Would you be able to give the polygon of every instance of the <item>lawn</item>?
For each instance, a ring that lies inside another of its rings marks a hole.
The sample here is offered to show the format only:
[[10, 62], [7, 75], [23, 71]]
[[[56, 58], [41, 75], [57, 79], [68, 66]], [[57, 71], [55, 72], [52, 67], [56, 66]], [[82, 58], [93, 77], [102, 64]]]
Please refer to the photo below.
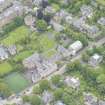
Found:
[[55, 47], [56, 43], [54, 39], [51, 39], [47, 36], [44, 35], [40, 37], [40, 44], [42, 47], [44, 52]]
[[29, 82], [23, 77], [24, 76], [18, 73], [12, 73], [12, 74], [7, 76], [6, 78], [5, 76], [5, 80], [7, 84], [12, 91], [16, 93], [20, 92], [26, 88], [27, 86], [28, 88]]
[[6, 74], [7, 74], [13, 70], [12, 66], [8, 63], [6, 62], [2, 63], [0, 65], [0, 75], [2, 76]]
[[99, 4], [104, 5], [105, 5], [105, 0], [96, 0]]
[[24, 51], [20, 53], [14, 57], [14, 59], [17, 63], [17, 61], [21, 61], [33, 54], [32, 51]]
[[51, 49], [51, 50], [44, 52], [43, 55], [47, 58], [49, 58], [55, 55], [57, 52], [55, 49]]
[[11, 45], [15, 44], [15, 43], [25, 39], [28, 35], [29, 31], [27, 27], [23, 26], [20, 27], [13, 31], [8, 34], [8, 37], [2, 40], [1, 43], [4, 43], [2, 44], [9, 46], [7, 45]]

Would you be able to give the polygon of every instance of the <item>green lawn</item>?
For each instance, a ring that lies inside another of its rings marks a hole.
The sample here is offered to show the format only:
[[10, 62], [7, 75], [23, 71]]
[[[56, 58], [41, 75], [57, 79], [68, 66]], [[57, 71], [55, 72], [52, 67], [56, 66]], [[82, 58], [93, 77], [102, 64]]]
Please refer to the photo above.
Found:
[[5, 80], [7, 84], [12, 91], [16, 93], [20, 92], [26, 88], [27, 86], [28, 88], [29, 82], [23, 77], [24, 76], [18, 73], [12, 73], [12, 74], [7, 76], [6, 78], [5, 76]]
[[7, 45], [11, 45], [15, 44], [15, 43], [25, 39], [28, 35], [29, 31], [27, 27], [23, 26], [20, 27], [13, 31], [8, 34], [8, 37], [1, 41], [1, 43], [4, 43], [2, 44], [9, 46]]
[[43, 55], [47, 58], [49, 58], [56, 54], [57, 52], [55, 49], [51, 49], [51, 50], [44, 52]]
[[1, 63], [0, 66], [0, 75], [2, 75], [2, 76], [12, 71], [13, 69], [11, 65], [9, 63], [5, 62], [3, 63]]
[[40, 44], [43, 48], [44, 52], [55, 47], [56, 43], [54, 39], [47, 38], [49, 37], [44, 35], [40, 37]]
[[31, 54], [32, 56], [32, 51], [24, 51], [20, 53], [14, 57], [14, 60], [17, 61], [21, 61], [30, 56]]
[[104, 5], [105, 5], [105, 0], [96, 0], [99, 4]]

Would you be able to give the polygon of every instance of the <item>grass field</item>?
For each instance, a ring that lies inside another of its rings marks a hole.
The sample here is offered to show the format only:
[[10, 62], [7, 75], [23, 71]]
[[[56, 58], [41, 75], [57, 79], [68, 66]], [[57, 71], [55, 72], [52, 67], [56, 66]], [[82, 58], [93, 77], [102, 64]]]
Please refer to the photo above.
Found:
[[22, 52], [15, 56], [14, 59], [16, 61], [21, 61], [28, 57], [32, 54], [32, 51], [25, 51], [23, 52]]
[[105, 5], [105, 0], [96, 0], [99, 4], [104, 5]]
[[51, 49], [51, 50], [44, 52], [43, 55], [47, 58], [49, 58], [56, 54], [57, 52], [55, 49]]
[[40, 44], [43, 48], [44, 52], [47, 50], [51, 49], [55, 47], [56, 43], [53, 39], [51, 39], [46, 36], [41, 36], [40, 39]]
[[12, 74], [7, 76], [6, 78], [5, 76], [5, 80], [10, 89], [14, 92], [17, 93], [25, 89], [29, 84], [29, 82], [23, 77], [24, 76], [18, 73], [12, 73]]
[[3, 63], [1, 63], [0, 66], [0, 75], [2, 76], [12, 71], [13, 69], [11, 65], [9, 63], [5, 62]]
[[15, 44], [15, 43], [25, 39], [27, 36], [29, 32], [28, 28], [24, 26], [22, 26], [13, 31], [8, 34], [8, 37], [1, 41], [1, 43], [4, 43], [2, 44], [9, 46], [7, 45], [11, 45]]

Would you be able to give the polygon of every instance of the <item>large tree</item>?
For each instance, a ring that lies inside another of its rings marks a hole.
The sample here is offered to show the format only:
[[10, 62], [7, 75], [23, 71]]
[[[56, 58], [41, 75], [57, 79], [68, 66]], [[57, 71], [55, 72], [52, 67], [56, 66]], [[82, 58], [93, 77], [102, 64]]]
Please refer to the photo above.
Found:
[[36, 25], [37, 29], [40, 31], [46, 31], [47, 29], [47, 23], [43, 20], [37, 20]]

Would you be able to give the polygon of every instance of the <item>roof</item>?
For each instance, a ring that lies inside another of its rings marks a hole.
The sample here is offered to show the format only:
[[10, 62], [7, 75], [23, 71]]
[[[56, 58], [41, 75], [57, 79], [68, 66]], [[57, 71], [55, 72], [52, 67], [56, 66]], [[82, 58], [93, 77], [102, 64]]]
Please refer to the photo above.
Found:
[[95, 59], [99, 59], [101, 56], [100, 55], [96, 53], [96, 55], [95, 53], [92, 57]]
[[50, 23], [53, 27], [55, 30], [55, 31], [59, 32], [64, 30], [65, 29], [61, 24], [57, 23], [56, 22], [52, 20]]
[[61, 101], [57, 101], [55, 105], [66, 105]]
[[73, 77], [67, 76], [64, 81], [66, 85], [75, 89], [78, 89], [80, 86], [80, 82], [79, 78], [75, 77]]
[[0, 0], [0, 4], [4, 2], [6, 0]]
[[82, 5], [82, 7], [80, 9], [82, 13], [82, 15], [87, 16], [91, 16], [93, 11], [92, 7], [87, 5]]
[[8, 54], [5, 49], [4, 47], [0, 46], [0, 57], [2, 57], [3, 55], [3, 57], [8, 55]]
[[24, 60], [30, 62], [40, 61], [40, 58], [38, 53], [35, 53], [29, 57]]
[[72, 44], [69, 46], [70, 51], [72, 49], [77, 51], [81, 49], [83, 47], [83, 43], [82, 45], [81, 41], [78, 40], [76, 41]]
[[85, 103], [88, 103], [85, 105], [97, 105], [98, 104], [97, 101], [98, 103], [97, 96], [96, 98], [93, 94], [89, 93], [84, 93], [84, 99]]
[[1, 12], [5, 9], [11, 6], [12, 5], [14, 0], [0, 0], [0, 12]]
[[53, 99], [53, 97], [52, 93], [51, 93], [48, 91], [44, 91], [42, 95], [42, 101], [43, 99], [44, 103], [48, 103], [52, 101]]
[[105, 17], [101, 17], [98, 21], [99, 24], [104, 25], [105, 25]]

